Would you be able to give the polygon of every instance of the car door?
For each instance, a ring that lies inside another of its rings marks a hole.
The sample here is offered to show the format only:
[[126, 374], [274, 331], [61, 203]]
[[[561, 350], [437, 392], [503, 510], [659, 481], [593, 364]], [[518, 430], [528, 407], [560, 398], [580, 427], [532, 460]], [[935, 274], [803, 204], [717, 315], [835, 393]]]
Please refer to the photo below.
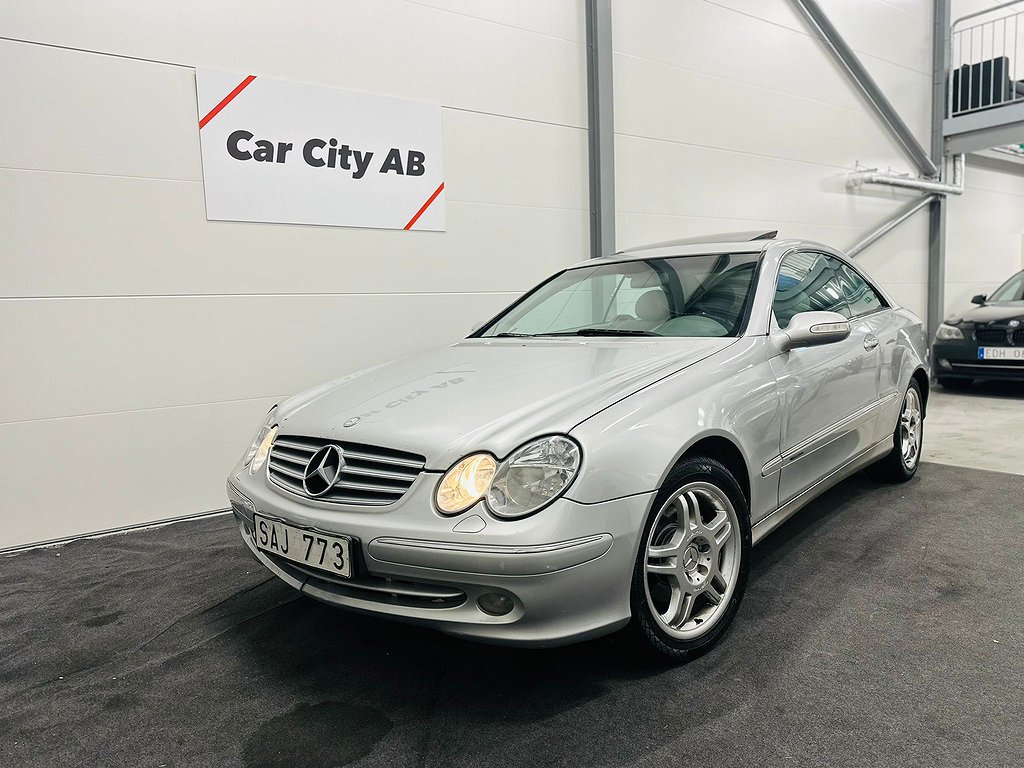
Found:
[[[865, 322], [854, 322], [849, 338], [840, 342], [790, 350], [771, 359], [770, 364], [778, 382], [782, 411], [781, 453], [776, 465], [780, 469], [779, 503], [785, 504], [851, 460], [874, 442], [877, 414], [879, 356], [877, 339]], [[849, 318], [851, 312], [838, 278], [825, 254], [809, 251], [788, 253], [781, 262], [773, 305], [773, 324], [784, 330], [793, 316], [802, 311], [822, 310], [837, 312]]]
[[878, 340], [878, 413], [875, 429], [875, 441], [888, 437], [894, 431], [906, 383], [900, 380], [901, 372], [907, 369], [903, 359], [908, 347], [898, 343], [903, 323], [877, 289], [854, 267], [830, 256], [829, 261], [835, 271], [851, 313], [851, 323]]

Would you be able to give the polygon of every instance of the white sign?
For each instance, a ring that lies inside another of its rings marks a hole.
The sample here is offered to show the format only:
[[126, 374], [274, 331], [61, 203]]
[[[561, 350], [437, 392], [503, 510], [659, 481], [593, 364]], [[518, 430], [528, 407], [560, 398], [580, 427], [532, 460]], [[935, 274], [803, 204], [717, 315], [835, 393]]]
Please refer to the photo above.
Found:
[[228, 72], [200, 69], [196, 70], [200, 138], [208, 219], [445, 231], [441, 112], [438, 105]]

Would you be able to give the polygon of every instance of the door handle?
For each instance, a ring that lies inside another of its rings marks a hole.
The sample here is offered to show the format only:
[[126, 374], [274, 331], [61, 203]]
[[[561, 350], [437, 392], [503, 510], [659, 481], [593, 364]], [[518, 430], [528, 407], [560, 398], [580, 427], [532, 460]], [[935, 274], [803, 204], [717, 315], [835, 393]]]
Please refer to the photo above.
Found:
[[875, 348], [879, 345], [879, 341], [877, 337], [869, 334], [865, 337], [863, 342], [863, 346], [865, 350], [871, 350]]

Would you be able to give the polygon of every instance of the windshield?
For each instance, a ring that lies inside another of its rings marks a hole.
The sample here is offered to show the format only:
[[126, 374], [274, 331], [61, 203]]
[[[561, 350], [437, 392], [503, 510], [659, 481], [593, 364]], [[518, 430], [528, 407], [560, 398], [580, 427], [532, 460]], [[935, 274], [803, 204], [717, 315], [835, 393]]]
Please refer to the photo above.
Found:
[[988, 299], [989, 302], [1019, 302], [1024, 301], [1024, 272], [1021, 272], [1012, 277], [992, 294]]
[[740, 253], [638, 260], [568, 269], [529, 294], [479, 335], [484, 336], [586, 335], [700, 337], [736, 336], [740, 331], [752, 292], [759, 253]]

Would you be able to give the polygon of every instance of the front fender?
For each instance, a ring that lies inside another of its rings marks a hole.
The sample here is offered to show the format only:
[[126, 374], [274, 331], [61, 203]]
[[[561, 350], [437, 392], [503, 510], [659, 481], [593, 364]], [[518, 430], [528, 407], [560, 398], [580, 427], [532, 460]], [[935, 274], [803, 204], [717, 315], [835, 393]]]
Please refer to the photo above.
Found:
[[728, 350], [652, 385], [589, 418], [570, 432], [583, 446], [586, 465], [567, 497], [586, 504], [657, 490], [679, 458], [700, 439], [712, 436], [724, 437], [736, 445], [746, 462], [751, 491], [751, 515], [754, 522], [774, 509], [778, 502], [778, 476], [763, 478], [760, 469], [780, 452], [781, 421], [778, 386], [766, 359], [766, 337], [746, 338]]

